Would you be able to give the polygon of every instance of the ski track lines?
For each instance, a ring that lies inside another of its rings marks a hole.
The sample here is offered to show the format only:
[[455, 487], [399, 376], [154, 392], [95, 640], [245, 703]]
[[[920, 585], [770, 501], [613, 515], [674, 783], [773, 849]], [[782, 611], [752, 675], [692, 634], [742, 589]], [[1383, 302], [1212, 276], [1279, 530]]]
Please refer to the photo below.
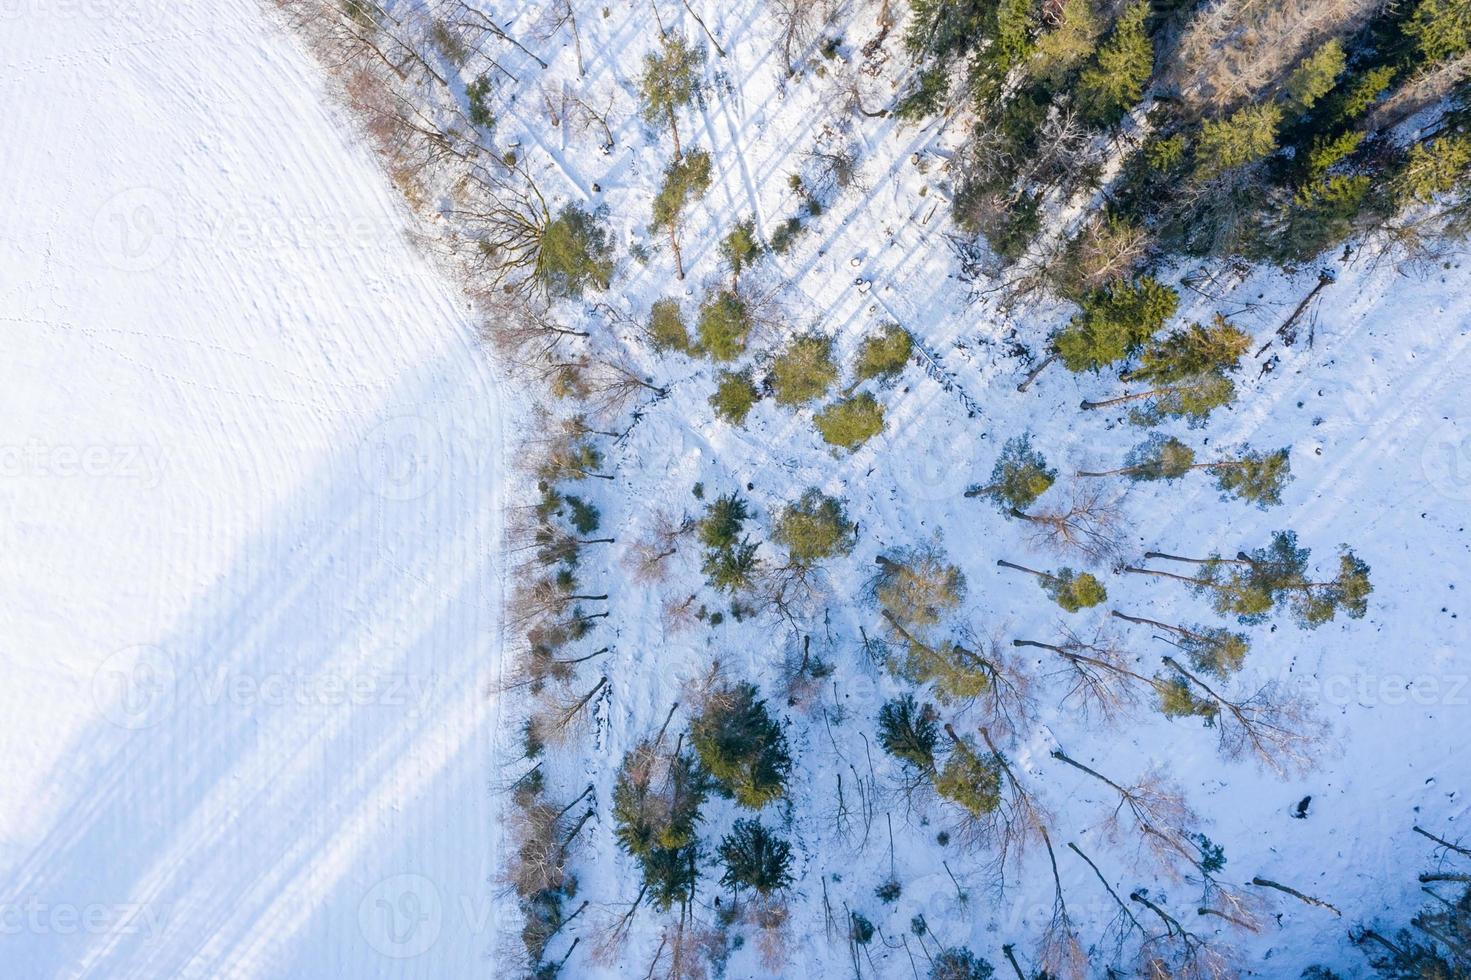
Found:
[[[0, 699], [0, 895], [0, 957], [8, 977], [451, 977], [494, 974], [493, 872], [498, 834], [487, 789], [499, 703], [486, 698], [499, 654], [501, 392], [459, 304], [407, 242], [399, 199], [331, 102], [305, 51], [255, 3], [215, 0], [118, 18], [75, 16], [66, 5], [32, 5], [0, 35], [0, 83], [16, 110], [0, 160], [23, 207], [1, 252], [0, 317], [9, 327], [9, 377], [0, 398], [8, 446], [140, 446], [160, 454], [156, 481], [23, 474], [0, 482], [7, 591], [0, 656], [12, 679]], [[113, 724], [118, 706], [97, 683], [135, 646], [159, 651], [173, 675], [136, 729]], [[111, 221], [163, 236], [158, 253], [109, 251]], [[84, 929], [26, 911], [103, 907], [111, 926]], [[99, 52], [82, 74], [68, 68], [76, 51]], [[411, 894], [384, 880], [409, 874]]]

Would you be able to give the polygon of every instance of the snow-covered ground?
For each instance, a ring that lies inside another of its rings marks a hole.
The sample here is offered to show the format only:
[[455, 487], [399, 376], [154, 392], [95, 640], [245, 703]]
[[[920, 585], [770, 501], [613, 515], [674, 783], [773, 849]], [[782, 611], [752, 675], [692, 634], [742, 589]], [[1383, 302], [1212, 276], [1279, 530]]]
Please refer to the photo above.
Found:
[[[9, 224], [0, 248], [0, 320], [8, 339], [0, 397], [0, 665], [0, 963], [6, 976], [495, 977], [509, 975], [492, 954], [517, 923], [498, 886], [498, 712], [500, 473], [505, 400], [460, 299], [404, 236], [413, 222], [298, 43], [250, 0], [118, 5], [22, 0], [0, 6], [0, 75], [9, 113], [0, 150]], [[774, 691], [788, 630], [771, 619], [667, 630], [662, 600], [701, 588], [697, 554], [681, 554], [667, 588], [635, 584], [611, 553], [583, 565], [587, 583], [614, 596], [603, 634], [612, 692], [592, 736], [556, 758], [550, 792], [566, 800], [594, 781], [602, 808], [574, 861], [591, 926], [626, 908], [637, 872], [614, 845], [605, 807], [617, 762], [715, 658], [760, 681], [787, 722], [797, 760], [792, 804], [766, 816], [799, 850], [786, 976], [851, 976], [847, 951], [825, 929], [822, 902], [864, 912], [894, 944], [921, 912], [941, 942], [968, 945], [998, 965], [1003, 942], [1026, 957], [1052, 904], [1049, 872], [1036, 859], [999, 903], [976, 855], [935, 843], [947, 812], [906, 810], [890, 762], [873, 748], [880, 790], [866, 831], [835, 817], [836, 775], [865, 778], [876, 707], [899, 689], [857, 653], [858, 630], [882, 628], [862, 593], [876, 551], [938, 538], [971, 582], [965, 620], [980, 633], [1051, 640], [1062, 616], [1030, 581], [996, 568], [996, 558], [1057, 566], [1015, 523], [961, 492], [988, 474], [1001, 442], [1028, 429], [1060, 471], [1115, 466], [1142, 433], [1076, 406], [1119, 385], [1052, 370], [1024, 395], [1013, 341], [1039, 350], [1058, 307], [1011, 312], [970, 302], [948, 242], [943, 166], [954, 135], [841, 110], [872, 19], [847, 24], [841, 59], [785, 82], [760, 2], [696, 3], [730, 57], [712, 57], [684, 138], [712, 152], [716, 182], [683, 231], [689, 279], [676, 284], [668, 251], [644, 226], [668, 148], [638, 123], [635, 78], [656, 37], [644, 4], [619, 2], [581, 16], [582, 74], [567, 29], [536, 39], [539, 3], [500, 4], [502, 21], [551, 65], [497, 50], [522, 81], [498, 86], [496, 140], [519, 147], [552, 201], [606, 205], [623, 260], [608, 302], [639, 319], [658, 296], [677, 295], [689, 311], [726, 276], [715, 243], [748, 213], [766, 237], [801, 205], [787, 175], [816, 169], [809, 151], [849, 147], [862, 162], [858, 185], [829, 197], [789, 255], [768, 257], [747, 279], [787, 311], [752, 347], [771, 348], [799, 329], [827, 332], [845, 365], [864, 336], [889, 319], [912, 331], [955, 385], [947, 390], [915, 366], [878, 394], [890, 428], [854, 455], [833, 455], [799, 413], [763, 402], [740, 430], [710, 418], [711, 365], [649, 354], [636, 332], [569, 305], [560, 312], [623, 338], [670, 393], [607, 453], [619, 479], [582, 488], [626, 546], [660, 509], [696, 513], [691, 488], [746, 489], [762, 525], [809, 484], [846, 498], [862, 533], [857, 553], [832, 567], [819, 644], [837, 670], [818, 707], [787, 711]], [[1047, 757], [1054, 746], [1124, 779], [1167, 762], [1226, 854], [1232, 883], [1262, 875], [1333, 901], [1343, 917], [1283, 899], [1258, 934], [1231, 938], [1256, 976], [1290, 978], [1314, 960], [1354, 971], [1349, 925], [1411, 910], [1430, 849], [1411, 824], [1458, 837], [1467, 817], [1471, 537], [1471, 276], [1459, 261], [1417, 279], [1359, 258], [1312, 309], [1313, 346], [1276, 344], [1245, 370], [1242, 401], [1203, 431], [1170, 430], [1201, 449], [1292, 446], [1295, 481], [1272, 512], [1219, 502], [1206, 477], [1129, 494], [1130, 547], [1191, 554], [1260, 546], [1276, 528], [1295, 528], [1321, 568], [1344, 541], [1374, 568], [1369, 617], [1303, 633], [1284, 617], [1251, 631], [1255, 645], [1238, 690], [1275, 678], [1310, 694], [1333, 729], [1310, 776], [1284, 782], [1218, 756], [1213, 732], [1145, 712], [1117, 731], [1097, 731], [1060, 703], [1060, 684], [1036, 666], [1042, 720], [1005, 747], [1055, 817], [1054, 840], [1086, 847], [1117, 890], [1146, 887], [1172, 907], [1192, 909], [1189, 886], [1162, 886], [1099, 833], [1111, 802], [1094, 782]], [[1180, 319], [1227, 311], [1263, 345], [1316, 278], [1263, 273], [1206, 297], [1186, 291]], [[1115, 608], [1171, 622], [1215, 619], [1177, 584], [1108, 575], [1109, 605], [1067, 621], [1086, 631]], [[1059, 869], [1081, 937], [1092, 944], [1115, 909], [1087, 867], [1064, 851]], [[566, 976], [643, 976], [659, 938], [648, 909], [620, 960], [570, 959]], [[549, 125], [547, 108], [559, 87], [610, 109], [616, 149], [604, 157], [593, 129]], [[868, 107], [888, 105], [900, 68], [876, 63], [861, 83]], [[867, 969], [881, 977], [912, 975], [903, 947], [873, 944]], [[1130, 634], [1139, 669], [1154, 671], [1165, 648], [1141, 629]], [[873, 897], [891, 869], [886, 812], [893, 818], [896, 904]], [[732, 957], [729, 976], [768, 975], [750, 947]], [[703, 831], [718, 839], [736, 812], [712, 801]], [[668, 24], [704, 36], [674, 3], [662, 5]], [[1306, 820], [1288, 813], [1311, 794]]]
[[330, 101], [318, 69], [263, 5], [241, 0], [131, 4], [21, 0], [0, 9], [0, 87], [8, 107], [0, 149], [7, 231], [0, 242], [0, 322], [6, 348], [0, 394], [0, 584], [0, 972], [7, 977], [445, 977], [493, 975], [491, 739], [497, 705], [485, 695], [498, 664], [501, 395], [462, 303], [411, 245], [400, 197]]

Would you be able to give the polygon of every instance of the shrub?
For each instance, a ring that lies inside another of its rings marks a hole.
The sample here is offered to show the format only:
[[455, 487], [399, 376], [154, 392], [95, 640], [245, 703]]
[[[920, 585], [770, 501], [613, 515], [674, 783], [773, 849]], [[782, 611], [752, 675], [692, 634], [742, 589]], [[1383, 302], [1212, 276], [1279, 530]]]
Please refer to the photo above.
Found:
[[743, 372], [727, 372], [718, 374], [715, 393], [710, 397], [709, 402], [716, 416], [734, 425], [742, 425], [759, 397], [757, 390], [748, 375]]
[[909, 332], [896, 323], [888, 323], [879, 334], [865, 338], [860, 345], [855, 370], [855, 375], [859, 383], [873, 378], [889, 379], [902, 373], [912, 353], [913, 342]]
[[850, 451], [854, 450], [885, 429], [884, 410], [871, 395], [865, 393], [835, 402], [816, 415], [815, 424], [820, 434], [827, 443]]
[[494, 128], [497, 120], [488, 102], [491, 92], [491, 83], [488, 76], [482, 75], [466, 86], [469, 119], [474, 125], [488, 130]]
[[934, 960], [929, 975], [929, 980], [991, 980], [994, 974], [994, 969], [987, 961], [974, 955], [971, 951], [963, 947], [950, 947], [941, 952]]
[[776, 403], [786, 406], [800, 405], [823, 397], [837, 377], [837, 369], [831, 356], [831, 340], [825, 337], [805, 336], [794, 339], [772, 364], [771, 381]]
[[722, 239], [720, 247], [721, 253], [731, 268], [733, 280], [738, 281], [742, 273], [758, 261], [763, 253], [762, 245], [756, 236], [754, 219], [748, 218], [741, 221]]
[[737, 295], [729, 291], [722, 291], [707, 301], [701, 308], [697, 327], [701, 348], [713, 359], [719, 361], [733, 361], [744, 352], [746, 339], [751, 326], [745, 304]]

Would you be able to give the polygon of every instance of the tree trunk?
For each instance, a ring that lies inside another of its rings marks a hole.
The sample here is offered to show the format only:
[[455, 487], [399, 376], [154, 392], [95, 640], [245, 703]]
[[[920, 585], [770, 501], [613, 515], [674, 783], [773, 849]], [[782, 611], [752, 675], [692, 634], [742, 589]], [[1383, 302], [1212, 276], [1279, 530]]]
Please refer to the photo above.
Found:
[[1213, 587], [1216, 583], [1177, 574], [1165, 571], [1140, 568], [1132, 566], [1126, 566], [1121, 570], [1127, 573], [1142, 574], [1157, 577], [1162, 577], [1180, 581], [1203, 587]]
[[1048, 573], [1015, 564], [1005, 560], [997, 560], [997, 565], [1003, 567], [1024, 572], [1047, 581], [1055, 581], [1056, 577]]
[[1030, 386], [1042, 372], [1059, 358], [1059, 354], [1053, 353], [1047, 357], [1035, 368], [1030, 372], [1022, 382], [1017, 385], [1017, 391], [1022, 392], [1027, 391]]
[[1080, 403], [1080, 409], [1085, 410], [1092, 410], [1135, 401], [1165, 393], [1170, 389], [1153, 389], [1139, 393], [1120, 396], [1102, 401], [1095, 402], [1086, 400]]

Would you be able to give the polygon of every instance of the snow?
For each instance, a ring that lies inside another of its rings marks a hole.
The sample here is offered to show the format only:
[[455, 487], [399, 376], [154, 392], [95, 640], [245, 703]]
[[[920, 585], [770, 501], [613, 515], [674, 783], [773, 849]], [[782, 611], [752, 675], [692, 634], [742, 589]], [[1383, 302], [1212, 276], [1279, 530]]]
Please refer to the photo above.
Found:
[[[0, 35], [9, 124], [0, 159], [14, 203], [0, 254], [0, 316], [10, 340], [0, 393], [3, 611], [0, 616], [0, 957], [15, 976], [509, 977], [496, 952], [519, 923], [496, 877], [506, 764], [494, 745], [521, 709], [486, 696], [500, 668], [500, 522], [514, 389], [501, 385], [461, 297], [408, 236], [423, 232], [333, 99], [331, 83], [263, 8], [215, 0], [108, 11], [32, 0]], [[862, 658], [857, 637], [882, 628], [863, 592], [878, 551], [938, 539], [971, 584], [964, 619], [979, 634], [1052, 640], [1061, 615], [1030, 579], [995, 567], [996, 558], [1055, 568], [1018, 525], [962, 491], [988, 474], [1002, 441], [1027, 430], [1061, 472], [1114, 466], [1144, 433], [1077, 402], [1118, 392], [1117, 382], [1050, 370], [1025, 394], [1015, 342], [1037, 350], [1062, 308], [1043, 303], [1008, 312], [955, 277], [943, 167], [959, 133], [842, 112], [845, 78], [876, 29], [867, 11], [844, 23], [843, 62], [785, 80], [760, 2], [696, 3], [730, 56], [708, 61], [701, 104], [683, 117], [685, 144], [711, 150], [716, 182], [683, 231], [687, 281], [646, 219], [669, 150], [639, 124], [633, 84], [655, 33], [643, 3], [595, 5], [580, 16], [583, 77], [567, 30], [536, 40], [537, 3], [497, 4], [497, 18], [550, 63], [544, 74], [512, 50], [496, 51], [522, 83], [498, 89], [496, 140], [520, 147], [551, 201], [606, 206], [622, 255], [639, 242], [653, 258], [623, 260], [607, 302], [640, 319], [658, 296], [679, 295], [688, 313], [726, 276], [715, 245], [736, 218], [752, 214], [766, 237], [800, 206], [786, 176], [811, 169], [809, 150], [851, 145], [862, 161], [859, 185], [829, 197], [789, 255], [768, 257], [747, 279], [786, 311], [752, 346], [766, 351], [803, 328], [831, 334], [842, 363], [885, 320], [904, 324], [936, 360], [875, 391], [890, 428], [855, 454], [833, 454], [799, 413], [761, 402], [741, 430], [711, 419], [712, 366], [676, 355], [654, 358], [631, 329], [572, 303], [562, 309], [671, 388], [608, 453], [619, 478], [580, 486], [621, 544], [583, 562], [583, 579], [614, 596], [605, 634], [612, 691], [590, 734], [549, 765], [554, 799], [594, 784], [601, 808], [574, 860], [589, 924], [622, 914], [637, 871], [614, 844], [605, 810], [618, 761], [718, 658], [732, 675], [756, 677], [787, 723], [797, 761], [792, 804], [764, 814], [800, 851], [786, 966], [765, 968], [750, 943], [731, 956], [728, 976], [850, 976], [848, 951], [826, 934], [822, 901], [864, 913], [896, 944], [919, 912], [942, 943], [967, 945], [999, 966], [1004, 942], [1026, 959], [1052, 906], [1046, 858], [1035, 854], [1002, 898], [992, 892], [982, 856], [934, 841], [953, 821], [942, 807], [906, 808], [893, 765], [870, 743], [877, 706], [901, 688]], [[1201, 430], [1169, 429], [1208, 457], [1236, 446], [1291, 447], [1295, 480], [1271, 512], [1219, 500], [1206, 477], [1129, 492], [1130, 549], [1192, 554], [1262, 546], [1274, 529], [1295, 528], [1320, 568], [1347, 542], [1374, 570], [1369, 616], [1304, 633], [1282, 616], [1259, 628], [1239, 690], [1273, 679], [1314, 697], [1332, 731], [1311, 774], [1285, 781], [1218, 755], [1213, 732], [1148, 712], [1106, 731], [1061, 704], [1061, 684], [1036, 660], [1042, 718], [1004, 748], [1051, 813], [1066, 898], [1085, 943], [1095, 942], [1116, 910], [1090, 870], [1063, 847], [1078, 842], [1122, 894], [1140, 886], [1193, 919], [1194, 890], [1145, 873], [1100, 828], [1113, 803], [1099, 784], [1048, 757], [1054, 746], [1121, 780], [1167, 764], [1226, 853], [1231, 883], [1262, 875], [1333, 902], [1343, 917], [1278, 896], [1257, 935], [1218, 927], [1254, 975], [1291, 978], [1312, 961], [1360, 971], [1348, 927], [1407, 915], [1432, 852], [1412, 824], [1455, 838], [1466, 821], [1468, 664], [1471, 468], [1471, 279], [1460, 259], [1410, 277], [1359, 252], [1312, 308], [1313, 345], [1272, 343], [1273, 371], [1247, 364], [1241, 401]], [[788, 710], [774, 690], [790, 629], [773, 617], [677, 632], [660, 615], [663, 599], [693, 592], [718, 609], [687, 547], [666, 587], [636, 583], [618, 559], [661, 509], [695, 514], [697, 481], [711, 495], [748, 486], [762, 526], [808, 485], [845, 497], [862, 531], [857, 552], [830, 567], [813, 643], [838, 669], [818, 708]], [[1181, 321], [1227, 311], [1263, 345], [1318, 277], [1258, 271], [1208, 297], [1185, 290]], [[1176, 583], [1108, 574], [1109, 604], [1065, 620], [1082, 631], [1105, 624], [1109, 607], [1174, 623], [1216, 619]], [[646, 908], [620, 958], [595, 963], [580, 946], [566, 972], [577, 977], [643, 976], [658, 944], [658, 915]], [[614, 152], [600, 154], [601, 133], [548, 123], [543, 94], [564, 86], [613, 107]], [[870, 753], [881, 788], [867, 832], [841, 833], [835, 818], [836, 776], [867, 778]], [[862, 76], [865, 105], [888, 105], [903, 67], [893, 62]], [[879, 977], [911, 976], [905, 950], [873, 944], [865, 968]], [[1131, 627], [1137, 669], [1152, 673], [1166, 647]], [[890, 868], [887, 813], [893, 820], [897, 904], [873, 897]], [[717, 840], [737, 812], [713, 800], [703, 831]], [[702, 35], [677, 4], [662, 5], [665, 23]], [[699, 893], [702, 916], [718, 891], [708, 875]]]
[[485, 696], [498, 661], [501, 391], [461, 301], [408, 239], [409, 215], [293, 38], [258, 4], [214, 1], [185, 4], [19, 4], [0, 34], [0, 80], [10, 108], [0, 160], [8, 201], [0, 313], [8, 343], [3, 391], [3, 685], [0, 695], [0, 958], [9, 977], [469, 976], [491, 971], [492, 743], [499, 705]]

